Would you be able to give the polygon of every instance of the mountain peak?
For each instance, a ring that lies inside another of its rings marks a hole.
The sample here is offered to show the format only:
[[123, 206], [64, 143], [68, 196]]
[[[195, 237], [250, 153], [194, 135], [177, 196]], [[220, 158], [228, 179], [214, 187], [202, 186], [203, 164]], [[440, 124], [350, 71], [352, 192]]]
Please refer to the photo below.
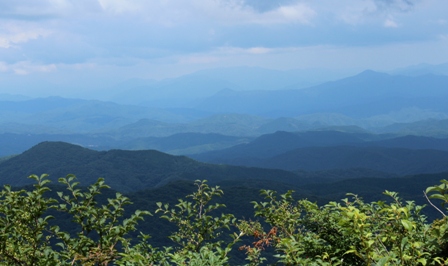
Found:
[[229, 88], [225, 88], [221, 90], [216, 93], [215, 96], [228, 96], [233, 95], [237, 92], [236, 91]]
[[364, 77], [370, 78], [385, 77], [389, 76], [388, 74], [368, 69], [369, 70], [365, 70], [358, 74], [353, 77], [361, 77], [366, 78]]

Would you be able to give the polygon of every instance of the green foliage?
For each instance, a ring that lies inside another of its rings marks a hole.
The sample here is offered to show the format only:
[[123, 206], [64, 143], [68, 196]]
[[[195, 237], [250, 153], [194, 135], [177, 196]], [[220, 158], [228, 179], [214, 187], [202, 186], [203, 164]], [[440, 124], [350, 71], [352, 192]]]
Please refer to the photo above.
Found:
[[[256, 215], [264, 219], [272, 229], [267, 235], [269, 242], [276, 250], [278, 261], [286, 265], [424, 265], [440, 265], [447, 258], [441, 257], [446, 246], [447, 232], [446, 217], [431, 224], [426, 224], [426, 217], [420, 213], [424, 206], [419, 206], [410, 201], [403, 203], [396, 193], [387, 191], [383, 193], [391, 198], [390, 204], [382, 201], [367, 203], [354, 194], [349, 194], [350, 198], [345, 199], [340, 203], [333, 202], [321, 207], [306, 200], [292, 201], [291, 191], [282, 195], [278, 200], [273, 191], [262, 191], [268, 201], [264, 202], [254, 202]], [[255, 242], [254, 247], [260, 249], [259, 242]], [[438, 187], [442, 194], [446, 187]]]
[[[389, 200], [383, 201], [366, 202], [356, 194], [350, 194], [340, 202], [330, 202], [321, 206], [306, 199], [294, 200], [292, 190], [280, 195], [270, 190], [262, 190], [263, 200], [253, 202], [255, 215], [258, 220], [237, 220], [233, 214], [224, 213], [225, 205], [217, 202], [216, 198], [224, 195], [220, 187], [211, 187], [204, 181], [195, 181], [196, 190], [173, 206], [159, 202], [156, 211], [161, 218], [175, 225], [177, 229], [169, 236], [174, 245], [156, 248], [152, 244], [149, 234], [140, 233], [139, 239], [131, 239], [131, 232], [137, 231], [137, 225], [151, 212], [136, 210], [134, 214], [125, 216], [125, 207], [131, 203], [128, 198], [119, 193], [103, 202], [99, 197], [102, 191], [109, 188], [101, 178], [85, 189], [81, 189], [75, 177], [70, 175], [58, 181], [66, 187], [65, 192], [57, 192], [58, 198], [50, 198], [47, 175], [31, 176], [36, 185], [30, 190], [15, 190], [6, 185], [0, 193], [0, 265], [211, 265], [233, 265], [236, 242], [242, 241], [238, 251], [245, 254], [246, 265], [262, 265], [268, 263], [290, 265], [448, 265], [448, 225], [445, 206], [448, 201], [448, 180], [442, 180], [440, 185], [428, 187], [424, 193], [430, 205], [441, 213], [441, 218], [429, 223], [421, 211], [426, 207], [410, 201], [403, 201], [396, 192], [384, 191]], [[74, 233], [65, 232], [58, 226], [49, 224], [53, 218], [49, 213], [56, 215], [63, 214], [72, 218]], [[441, 209], [430, 200], [441, 201]]]
[[[46, 186], [49, 181], [46, 175], [38, 176], [33, 175], [29, 177], [37, 182], [32, 191], [21, 190], [13, 191], [10, 186], [5, 186], [0, 195], [1, 199], [0, 204], [0, 262], [9, 265], [104, 265], [117, 261], [120, 257], [118, 250], [118, 244], [125, 247], [129, 246], [129, 240], [125, 238], [129, 232], [135, 230], [138, 221], [142, 220], [144, 215], [149, 215], [148, 211], [137, 211], [130, 218], [122, 219], [125, 205], [130, 204], [129, 199], [118, 193], [115, 199], [108, 199], [108, 205], [99, 205], [95, 200], [102, 190], [108, 187], [101, 178], [94, 184], [88, 187], [88, 191], [83, 191], [77, 187], [78, 183], [74, 181], [76, 176], [70, 175], [59, 180], [62, 184], [66, 184], [69, 195], [58, 192], [59, 200], [43, 197], [50, 189]], [[45, 214], [51, 209], [61, 212], [65, 212], [71, 215], [74, 223], [78, 225], [79, 232], [74, 236], [60, 230], [59, 226], [50, 227], [48, 221], [53, 217]]]
[[179, 245], [171, 256], [173, 262], [179, 265], [225, 265], [228, 260], [227, 254], [231, 251], [232, 247], [240, 236], [235, 234], [232, 241], [225, 246], [221, 237], [224, 229], [230, 230], [230, 226], [236, 223], [236, 218], [231, 214], [212, 215], [226, 205], [217, 203], [211, 204], [213, 197], [222, 196], [224, 192], [218, 187], [209, 187], [206, 182], [197, 180], [195, 184], [197, 187], [197, 191], [187, 196], [187, 200], [179, 199], [179, 203], [175, 205], [175, 208], [170, 208], [168, 204], [157, 203], [158, 209], [155, 211], [162, 213], [161, 218], [175, 224], [179, 229], [169, 237], [169, 238]]
[[125, 237], [129, 232], [134, 230], [139, 220], [143, 220], [143, 215], [149, 215], [148, 211], [137, 211], [129, 218], [123, 220], [121, 219], [124, 213], [124, 206], [130, 204], [129, 199], [118, 192], [115, 199], [108, 199], [108, 205], [98, 205], [95, 199], [96, 196], [100, 194], [102, 189], [109, 188], [101, 177], [95, 184], [88, 187], [88, 191], [84, 192], [77, 188], [78, 182], [74, 182], [76, 176], [70, 175], [65, 178], [60, 178], [59, 182], [66, 185], [70, 195], [65, 195], [61, 192], [57, 192], [62, 202], [58, 207], [59, 211], [66, 212], [72, 215], [74, 222], [80, 226], [80, 230], [75, 238], [67, 233], [59, 232], [55, 227], [56, 235], [62, 241], [57, 244], [63, 248], [62, 258], [72, 263], [77, 262], [83, 265], [87, 265], [106, 264], [110, 262], [114, 262], [118, 257], [117, 244], [128, 245], [127, 241]]
[[29, 177], [35, 180], [34, 190], [29, 192], [25, 190], [13, 191], [10, 186], [6, 185], [0, 193], [0, 263], [10, 265], [55, 265], [58, 261], [58, 253], [53, 250], [50, 245], [50, 240], [53, 235], [47, 235], [48, 225], [48, 221], [54, 217], [44, 214], [55, 203], [54, 199], [44, 197], [44, 194], [48, 191], [46, 175], [38, 176], [33, 175]]

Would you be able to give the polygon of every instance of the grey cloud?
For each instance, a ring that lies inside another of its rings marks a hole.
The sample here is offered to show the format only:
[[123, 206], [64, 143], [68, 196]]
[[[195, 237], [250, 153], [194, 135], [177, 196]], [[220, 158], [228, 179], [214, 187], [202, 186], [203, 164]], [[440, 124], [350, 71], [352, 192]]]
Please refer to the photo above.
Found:
[[61, 18], [71, 12], [74, 13], [97, 12], [101, 10], [99, 3], [97, 1], [85, 0], [80, 0], [72, 1], [74, 0], [61, 1], [55, 4], [54, 1], [48, 0], [35, 1], [31, 0], [0, 0], [0, 19], [33, 21], [37, 21], [57, 18]]
[[378, 8], [384, 10], [392, 9], [399, 10], [404, 12], [412, 10], [417, 2], [419, 2], [419, 0], [374, 0], [375, 3]]
[[28, 1], [23, 0], [9, 1], [0, 0], [0, 19], [25, 20], [40, 20], [54, 17], [54, 15], [47, 11], [47, 5], [45, 2], [40, 6], [35, 3]]
[[290, 4], [298, 1], [296, 0], [244, 0], [244, 4], [260, 12], [265, 12], [276, 9], [277, 8], [281, 6]]

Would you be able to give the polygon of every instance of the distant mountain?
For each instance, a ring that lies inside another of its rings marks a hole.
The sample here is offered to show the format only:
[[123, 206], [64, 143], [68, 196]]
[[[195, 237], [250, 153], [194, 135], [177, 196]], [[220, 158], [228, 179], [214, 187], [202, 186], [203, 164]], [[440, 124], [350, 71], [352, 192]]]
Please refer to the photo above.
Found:
[[97, 150], [107, 150], [120, 145], [118, 141], [109, 136], [99, 135], [75, 134], [22, 134], [4, 133], [0, 133], [0, 156], [17, 155], [27, 150], [41, 142], [48, 141], [62, 141], [79, 145]]
[[30, 97], [22, 95], [14, 94], [0, 93], [0, 101], [22, 101], [31, 99]]
[[444, 64], [433, 65], [429, 64], [421, 64], [397, 69], [390, 72], [392, 74], [396, 74], [412, 76], [418, 76], [431, 74], [436, 75], [448, 75], [448, 63], [444, 63]]
[[242, 114], [219, 114], [195, 120], [188, 123], [168, 123], [155, 120], [146, 119], [142, 119], [134, 123], [128, 124], [110, 132], [112, 135], [122, 138], [139, 138], [152, 136], [153, 137], [165, 137], [179, 133], [189, 133], [193, 132], [200, 133], [215, 133], [234, 136], [249, 136], [260, 135], [259, 128], [263, 125], [270, 122], [271, 120], [262, 117]]
[[334, 131], [310, 131], [306, 132], [278, 132], [261, 136], [250, 142], [225, 149], [195, 155], [191, 157], [205, 162], [268, 168], [295, 171], [301, 170], [308, 171], [324, 171], [342, 169], [367, 169], [395, 175], [399, 175], [442, 172], [448, 170], [448, 139], [440, 139], [414, 136], [394, 137], [390, 135], [376, 135], [365, 133], [349, 133]]
[[400, 110], [406, 108], [414, 107], [448, 113], [448, 107], [444, 101], [448, 96], [448, 76], [427, 75], [418, 77], [396, 76], [370, 71], [365, 71], [355, 76], [299, 90], [263, 91], [258, 90], [248, 91], [222, 91], [196, 105], [197, 109], [213, 112], [223, 112], [246, 113], [259, 115], [282, 116], [295, 116], [320, 112], [339, 113], [356, 118], [361, 118]]
[[[211, 96], [219, 91], [228, 89], [237, 91], [260, 90], [277, 90], [289, 87], [300, 88], [307, 87], [346, 76], [346, 75], [332, 71], [318, 70], [294, 70], [284, 71], [268, 69], [256, 67], [230, 67], [226, 68], [220, 68], [203, 70], [175, 78], [158, 81], [130, 80], [116, 86], [113, 91], [116, 91], [108, 99], [118, 103], [143, 105], [147, 106], [164, 108], [171, 107], [193, 107], [198, 101]], [[122, 91], [117, 92], [120, 86]]]
[[83, 185], [92, 184], [98, 177], [104, 177], [112, 187], [119, 191], [126, 192], [161, 186], [171, 181], [182, 179], [188, 180], [207, 179], [211, 182], [216, 182], [222, 180], [231, 180], [235, 181], [249, 179], [269, 180], [273, 182], [280, 182], [294, 184], [306, 183], [311, 181], [286, 171], [208, 164], [198, 162], [183, 156], [174, 156], [152, 150], [136, 151], [114, 150], [100, 152], [61, 142], [43, 142], [15, 157], [0, 163], [0, 184], [10, 184], [14, 186], [20, 186], [32, 183], [31, 180], [24, 178], [30, 175], [47, 173], [54, 182], [60, 177], [70, 174], [75, 174]]
[[424, 120], [410, 123], [395, 123], [381, 128], [377, 128], [375, 131], [379, 133], [392, 133], [406, 135], [418, 135], [427, 136], [444, 137], [448, 137], [448, 119], [437, 120], [435, 119], [428, 119]]
[[312, 147], [300, 148], [267, 158], [253, 157], [235, 157], [229, 156], [225, 157], [203, 158], [203, 161], [225, 164], [267, 168], [272, 169], [280, 169], [288, 171], [304, 170], [307, 171], [316, 171], [360, 169], [366, 169], [398, 175], [405, 175], [427, 173], [435, 173], [448, 171], [448, 152], [437, 150], [415, 150], [399, 148], [369, 147], [339, 146], [333, 146], [331, 147]]
[[376, 137], [369, 134], [354, 134], [335, 131], [317, 131], [295, 132], [290, 132], [278, 131], [278, 132], [263, 135], [246, 144], [239, 145], [225, 149], [191, 156], [194, 157], [192, 158], [209, 162], [215, 162], [224, 163], [228, 161], [237, 161], [241, 158], [270, 158], [298, 148], [311, 147], [317, 147], [332, 146], [354, 144], [359, 144]]
[[[335, 147], [313, 147], [297, 149], [283, 154], [266, 159], [257, 160], [249, 159], [250, 163], [233, 163], [233, 165], [243, 165], [257, 167], [264, 167], [273, 169], [294, 170], [300, 170], [314, 171], [336, 169], [341, 169], [362, 168], [400, 175], [404, 175], [428, 173], [435, 173], [448, 171], [448, 152], [436, 150], [414, 150], [398, 148], [387, 148], [377, 147], [367, 148], [344, 146], [337, 146]], [[240, 158], [238, 162], [244, 161]]]
[[179, 133], [165, 137], [151, 137], [135, 139], [119, 146], [120, 148], [130, 150], [144, 150], [152, 149], [176, 155], [186, 155], [206, 152], [207, 151], [223, 149], [243, 143], [248, 142], [250, 138], [229, 136], [213, 133]]
[[408, 135], [406, 136], [398, 137], [370, 142], [366, 142], [364, 146], [379, 147], [399, 148], [414, 149], [427, 149], [448, 151], [448, 138], [439, 138], [420, 136]]
[[[47, 98], [39, 98], [23, 101], [6, 101], [0, 102], [0, 132], [17, 133], [71, 133], [102, 132], [120, 127], [144, 118], [149, 119], [155, 119], [170, 122], [184, 122], [193, 119], [188, 115], [171, 111], [139, 106], [121, 105], [115, 103], [90, 100], [72, 99], [57, 97], [49, 97]], [[39, 125], [40, 132], [36, 132], [34, 128]], [[29, 126], [29, 131], [26, 130], [26, 126]]]

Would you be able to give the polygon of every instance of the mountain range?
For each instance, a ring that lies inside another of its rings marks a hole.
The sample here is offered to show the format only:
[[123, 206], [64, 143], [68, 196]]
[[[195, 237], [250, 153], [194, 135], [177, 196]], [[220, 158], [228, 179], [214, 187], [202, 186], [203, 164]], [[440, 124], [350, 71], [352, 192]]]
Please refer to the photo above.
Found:
[[[132, 96], [133, 85], [176, 84], [176, 90], [166, 89], [164, 97], [183, 97], [179, 90], [181, 81], [190, 80], [194, 83], [205, 78], [227, 80], [231, 83], [246, 84], [238, 90], [226, 88], [214, 93], [198, 96], [194, 93], [189, 94], [195, 101], [174, 107], [161, 104], [153, 105], [144, 102], [148, 100], [158, 101], [158, 96], [147, 93], [138, 94], [140, 102], [125, 104], [95, 100], [71, 99], [56, 97], [30, 99], [25, 97], [0, 95], [0, 134], [2, 134], [0, 156], [18, 154], [44, 140], [64, 141], [100, 150], [116, 149], [156, 149], [173, 154], [189, 155], [228, 148], [235, 145], [247, 143], [256, 137], [278, 131], [300, 132], [318, 130], [333, 130], [348, 132], [406, 135], [420, 135], [444, 138], [448, 136], [448, 108], [444, 100], [448, 98], [448, 76], [443, 74], [443, 65], [436, 67], [439, 72], [429, 69], [425, 75], [386, 74], [368, 70], [356, 75], [307, 87], [295, 86], [293, 81], [298, 79], [293, 75], [254, 69], [228, 69], [220, 74], [216, 71], [193, 74], [178, 80], [167, 80], [161, 83], [153, 81], [144, 82], [136, 81], [124, 84], [122, 90]], [[251, 77], [258, 73], [264, 73], [266, 87], [250, 86], [250, 82], [244, 79], [244, 72]], [[266, 81], [277, 75], [287, 80], [273, 84]], [[179, 143], [178, 148], [168, 143]]]
[[238, 91], [226, 89], [221, 91], [197, 105], [196, 109], [213, 112], [247, 113], [256, 115], [279, 116], [295, 116], [319, 112], [334, 113], [340, 113], [355, 118], [364, 118], [375, 115], [388, 113], [406, 108], [413, 107], [446, 113], [448, 108], [444, 101], [448, 96], [448, 76], [427, 75], [414, 77], [404, 76], [396, 76], [370, 71], [365, 71], [357, 75], [343, 79], [303, 89], [268, 91]]

